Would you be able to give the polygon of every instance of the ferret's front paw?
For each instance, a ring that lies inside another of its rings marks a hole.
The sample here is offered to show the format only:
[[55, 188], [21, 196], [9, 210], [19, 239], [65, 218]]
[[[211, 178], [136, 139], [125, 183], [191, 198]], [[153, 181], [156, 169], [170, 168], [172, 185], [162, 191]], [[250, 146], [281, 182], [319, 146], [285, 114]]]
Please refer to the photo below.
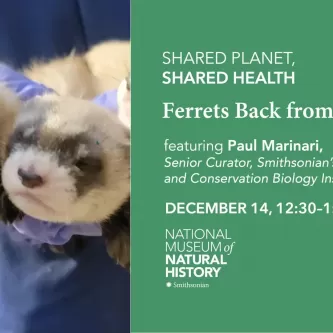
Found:
[[127, 78], [122, 81], [118, 89], [118, 93], [117, 97], [118, 101], [118, 107], [119, 117], [122, 122], [129, 128], [131, 127], [131, 83], [130, 74]]
[[124, 231], [121, 231], [116, 237], [111, 240], [106, 240], [107, 251], [111, 258], [113, 258], [117, 264], [118, 264], [124, 268], [129, 271], [130, 269], [130, 235]]

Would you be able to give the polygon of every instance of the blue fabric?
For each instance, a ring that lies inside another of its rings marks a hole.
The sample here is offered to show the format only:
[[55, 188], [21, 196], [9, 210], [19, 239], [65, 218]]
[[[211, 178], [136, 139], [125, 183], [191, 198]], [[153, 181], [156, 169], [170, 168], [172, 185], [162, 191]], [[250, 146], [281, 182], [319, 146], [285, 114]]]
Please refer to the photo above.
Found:
[[50, 58], [56, 55], [60, 56], [68, 53], [74, 48], [79, 52], [84, 51], [89, 47], [105, 39], [130, 39], [130, 0], [28, 0], [0, 0], [0, 59], [7, 62], [16, 67], [24, 66], [33, 58]]
[[[106, 253], [102, 237], [90, 237], [84, 250], [73, 257], [51, 253], [48, 248], [33, 243], [28, 240], [16, 239], [11, 227], [5, 227], [0, 222], [0, 333], [71, 333], [75, 332], [86, 333], [130, 333], [129, 313], [130, 309], [130, 285], [129, 274], [110, 259]], [[129, 39], [129, 19], [130, 13], [129, 0], [88, 0], [84, 1], [64, 0], [12, 0], [8, 1], [2, 0], [0, 15], [0, 60], [19, 68], [34, 58], [49, 58], [66, 54], [74, 47], [81, 52], [90, 46], [102, 40], [110, 38]]]
[[75, 332], [94, 333], [118, 333], [129, 332], [129, 276], [125, 271], [113, 264], [106, 253], [104, 244], [100, 238], [91, 237], [82, 253], [72, 258], [52, 253], [46, 248], [26, 242], [18, 241], [14, 238], [7, 228], [0, 226], [0, 333], [71, 333]]
[[78, 2], [80, 7], [86, 43], [89, 46], [94, 44], [100, 41], [112, 38], [119, 39], [129, 39], [130, 33], [130, 0], [79, 0]]

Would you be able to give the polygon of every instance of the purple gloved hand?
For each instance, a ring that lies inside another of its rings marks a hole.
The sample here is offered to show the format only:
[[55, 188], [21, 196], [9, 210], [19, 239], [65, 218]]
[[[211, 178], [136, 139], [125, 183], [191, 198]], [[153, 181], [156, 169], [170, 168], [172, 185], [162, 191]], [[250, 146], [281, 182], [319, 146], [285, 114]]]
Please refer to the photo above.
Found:
[[[62, 245], [69, 241], [73, 235], [96, 236], [101, 236], [101, 229], [99, 224], [95, 223], [76, 223], [72, 225], [61, 223], [53, 223], [45, 221], [42, 221], [26, 215], [22, 220], [14, 222], [12, 226], [8, 227], [12, 229], [12, 236], [18, 240], [27, 239], [36, 244], [47, 243], [53, 245]], [[52, 92], [52, 90], [40, 84], [30, 80], [23, 75], [13, 70], [4, 64], [0, 64], [0, 82], [2, 82], [17, 94], [22, 101], [26, 101], [38, 95], [42, 95], [49, 92]], [[95, 98], [94, 102], [113, 111], [117, 109], [117, 90], [112, 90], [114, 91], [107, 92]]]

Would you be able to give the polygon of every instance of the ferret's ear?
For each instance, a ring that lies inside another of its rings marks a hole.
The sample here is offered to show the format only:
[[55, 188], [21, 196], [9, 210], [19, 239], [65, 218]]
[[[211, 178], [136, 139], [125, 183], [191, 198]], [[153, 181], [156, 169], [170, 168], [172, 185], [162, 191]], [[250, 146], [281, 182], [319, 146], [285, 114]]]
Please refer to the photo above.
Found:
[[117, 97], [118, 103], [118, 111], [119, 117], [122, 122], [129, 130], [131, 126], [131, 83], [130, 76], [129, 76], [124, 80], [122, 81], [118, 89], [118, 93]]

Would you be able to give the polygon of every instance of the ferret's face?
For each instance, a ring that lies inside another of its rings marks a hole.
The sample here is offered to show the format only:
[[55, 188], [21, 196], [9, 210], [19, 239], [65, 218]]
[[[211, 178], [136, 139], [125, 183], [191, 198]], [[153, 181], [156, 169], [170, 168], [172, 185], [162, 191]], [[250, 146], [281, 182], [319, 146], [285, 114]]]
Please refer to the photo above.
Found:
[[2, 171], [2, 183], [12, 202], [24, 213], [40, 219], [56, 222], [100, 222], [119, 208], [129, 195], [130, 187], [130, 157], [129, 132], [120, 122], [117, 116], [109, 111], [90, 102], [68, 98], [60, 98], [53, 96], [45, 96], [34, 99], [23, 106], [16, 121], [15, 128], [8, 142], [6, 156]]

